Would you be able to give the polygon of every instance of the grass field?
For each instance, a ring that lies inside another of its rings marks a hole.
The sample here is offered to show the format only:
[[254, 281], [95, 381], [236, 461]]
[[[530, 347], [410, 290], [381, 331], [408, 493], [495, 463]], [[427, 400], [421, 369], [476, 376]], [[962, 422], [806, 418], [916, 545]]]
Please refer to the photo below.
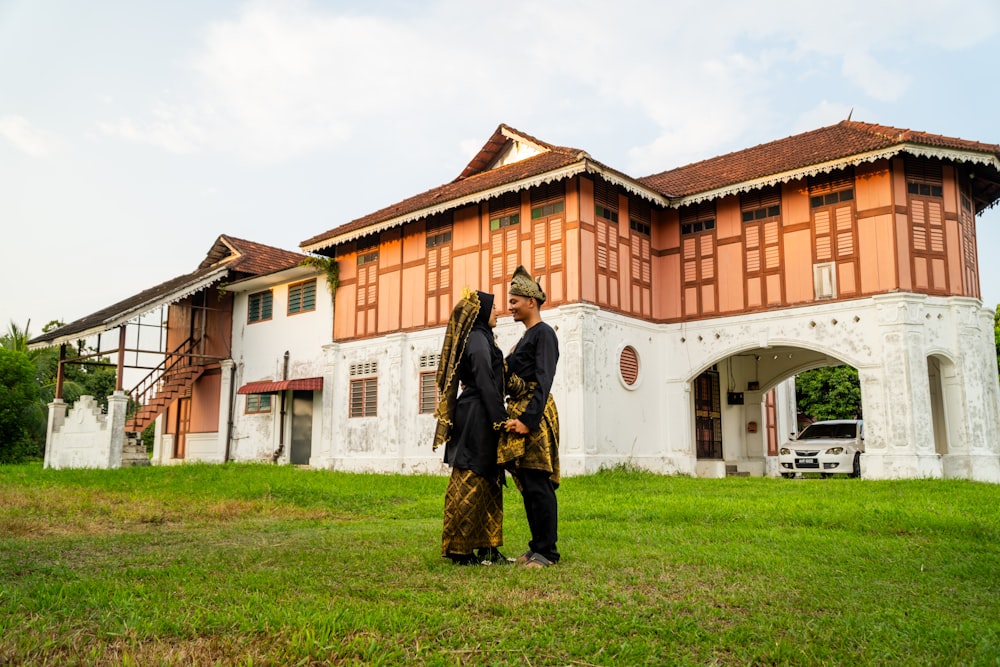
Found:
[[[956, 481], [787, 480], [754, 478], [703, 480], [619, 470], [565, 479], [560, 491], [560, 565], [532, 571], [514, 566], [456, 567], [439, 556], [445, 477], [356, 475], [276, 465], [191, 465], [103, 471], [47, 471], [36, 465], [0, 467], [0, 665], [667, 665], [1000, 665], [1000, 486]], [[514, 556], [524, 550], [528, 535], [518, 492], [511, 485], [506, 491], [505, 551]]]

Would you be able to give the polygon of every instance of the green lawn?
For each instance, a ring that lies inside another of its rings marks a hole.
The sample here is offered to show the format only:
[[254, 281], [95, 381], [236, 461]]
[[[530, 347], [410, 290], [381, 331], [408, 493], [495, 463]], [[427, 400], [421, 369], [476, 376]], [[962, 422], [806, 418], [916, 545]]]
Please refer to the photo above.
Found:
[[[513, 566], [457, 567], [441, 558], [439, 548], [445, 477], [357, 475], [276, 466], [227, 464], [96, 471], [46, 471], [37, 466], [0, 466], [0, 665], [324, 665], [328, 664], [523, 665], [856, 665], [1000, 665], [1000, 486], [954, 481], [787, 480], [752, 478], [702, 480], [617, 470], [565, 480], [559, 492], [561, 564], [532, 571]], [[528, 533], [519, 496], [511, 484], [506, 493], [505, 551], [514, 556], [524, 550]]]

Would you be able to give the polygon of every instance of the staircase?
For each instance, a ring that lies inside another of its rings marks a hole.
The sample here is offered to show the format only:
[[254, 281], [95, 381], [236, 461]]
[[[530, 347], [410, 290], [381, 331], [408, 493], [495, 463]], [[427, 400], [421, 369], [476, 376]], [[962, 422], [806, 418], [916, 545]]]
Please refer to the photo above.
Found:
[[174, 350], [166, 354], [163, 361], [146, 376], [129, 394], [131, 402], [130, 416], [126, 419], [125, 430], [127, 434], [139, 434], [161, 414], [179, 397], [188, 392], [195, 382], [217, 358], [210, 358], [198, 353], [201, 339], [189, 338]]
[[132, 432], [127, 432], [121, 458], [121, 467], [135, 467], [150, 466], [150, 460], [149, 455], [138, 433]]
[[726, 477], [749, 477], [750, 473], [746, 471], [739, 471], [737, 464], [726, 464]]
[[164, 373], [151, 399], [144, 403], [131, 418], [127, 420], [125, 428], [127, 433], [140, 433], [180, 396], [192, 387], [194, 383], [206, 370], [206, 366], [188, 366]]

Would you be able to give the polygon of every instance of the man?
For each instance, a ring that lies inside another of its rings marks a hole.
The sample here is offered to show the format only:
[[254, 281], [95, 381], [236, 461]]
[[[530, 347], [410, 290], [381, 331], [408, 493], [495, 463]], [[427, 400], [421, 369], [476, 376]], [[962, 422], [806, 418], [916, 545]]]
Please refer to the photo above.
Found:
[[498, 316], [493, 294], [467, 291], [455, 307], [448, 323], [436, 379], [440, 397], [436, 415], [438, 422], [433, 449], [445, 444], [444, 460], [453, 469], [446, 492], [442, 541], [442, 555], [461, 565], [507, 562], [497, 548], [502, 545], [503, 489], [504, 473], [497, 463], [497, 443], [507, 418], [504, 402], [503, 355], [495, 343], [493, 332]]
[[557, 336], [553, 329], [541, 319], [540, 308], [547, 298], [540, 286], [522, 266], [518, 266], [513, 276], [509, 292], [509, 310], [514, 320], [525, 325], [525, 333], [506, 360], [507, 367], [508, 419], [498, 450], [498, 462], [510, 470], [522, 494], [531, 536], [528, 549], [517, 561], [530, 568], [547, 567], [559, 561], [560, 555], [557, 549], [557, 530], [558, 518], [556, 492], [560, 482], [558, 450], [559, 429], [557, 408], [550, 392], [559, 356]]

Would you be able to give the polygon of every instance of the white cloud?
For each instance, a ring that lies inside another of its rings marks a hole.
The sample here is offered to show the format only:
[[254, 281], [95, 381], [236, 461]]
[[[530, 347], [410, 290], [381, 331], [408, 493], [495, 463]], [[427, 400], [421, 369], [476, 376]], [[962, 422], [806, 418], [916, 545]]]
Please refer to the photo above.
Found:
[[196, 153], [207, 138], [209, 130], [202, 123], [199, 112], [192, 108], [171, 107], [160, 104], [153, 111], [154, 120], [148, 122], [140, 123], [130, 118], [125, 118], [115, 122], [100, 123], [99, 128], [105, 135], [116, 136], [130, 142], [155, 146], [174, 154], [185, 154]]
[[869, 96], [881, 101], [894, 101], [900, 98], [909, 86], [911, 77], [885, 67], [867, 53], [863, 52], [852, 52], [844, 55], [842, 71], [847, 78], [861, 87]]
[[29, 120], [19, 115], [0, 116], [0, 135], [19, 150], [29, 156], [34, 157], [44, 157], [53, 153], [57, 144], [56, 139], [50, 134], [34, 127]]
[[[388, 16], [378, 15], [379, 5], [362, 6], [365, 13], [337, 13], [324, 5], [251, 2], [236, 17], [207, 26], [197, 52], [188, 59], [192, 81], [173, 90], [188, 90], [190, 97], [160, 98], [149, 119], [124, 118], [101, 126], [106, 133], [180, 154], [204, 150], [233, 153], [254, 161], [273, 162], [334, 150], [359, 135], [359, 128], [381, 126], [383, 135], [417, 131], [430, 136], [462, 116], [489, 119], [483, 133], [504, 121], [531, 133], [544, 131], [529, 123], [559, 108], [563, 126], [584, 128], [628, 117], [644, 123], [644, 134], [635, 136], [627, 169], [647, 173], [712, 155], [774, 120], [775, 126], [787, 128], [789, 108], [817, 107], [815, 100], [797, 98], [800, 85], [842, 90], [845, 82], [860, 90], [862, 99], [828, 100], [833, 107], [898, 100], [908, 93], [912, 77], [894, 59], [913, 43], [941, 49], [941, 32], [951, 35], [968, 17], [945, 11], [940, 0], [893, 0], [882, 3], [847, 0], [835, 17], [820, 17], [791, 0], [754, 3], [718, 1], [708, 12], [702, 2], [647, 3], [624, 0], [611, 10], [605, 2], [557, 0], [540, 4], [532, 0], [472, 4], [457, 0], [439, 0]], [[980, 26], [970, 42], [946, 38], [947, 48], [961, 48], [991, 33]], [[987, 25], [995, 24], [998, 11], [987, 4], [977, 6]]]

